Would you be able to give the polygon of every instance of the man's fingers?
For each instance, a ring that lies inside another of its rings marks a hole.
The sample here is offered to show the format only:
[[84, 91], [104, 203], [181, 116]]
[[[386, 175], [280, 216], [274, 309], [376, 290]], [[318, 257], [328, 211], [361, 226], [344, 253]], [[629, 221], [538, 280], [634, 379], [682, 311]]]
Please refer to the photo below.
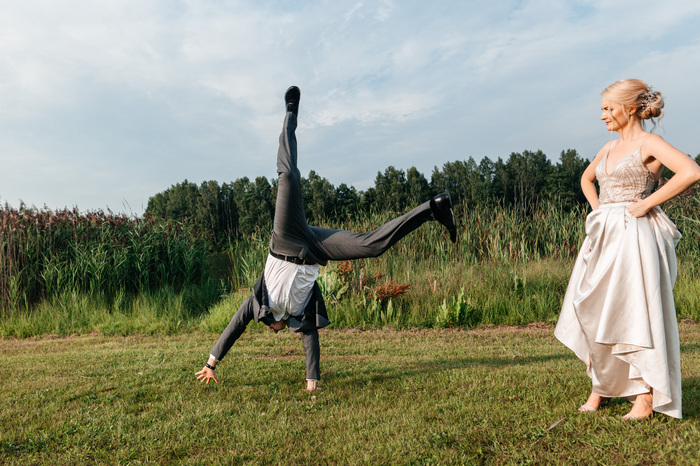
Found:
[[195, 373], [195, 374], [200, 382], [206, 382], [207, 385], [211, 379], [215, 380], [214, 381], [218, 384], [220, 383], [219, 382], [215, 374], [212, 373], [211, 375], [205, 372], [204, 368], [203, 370], [200, 371]]

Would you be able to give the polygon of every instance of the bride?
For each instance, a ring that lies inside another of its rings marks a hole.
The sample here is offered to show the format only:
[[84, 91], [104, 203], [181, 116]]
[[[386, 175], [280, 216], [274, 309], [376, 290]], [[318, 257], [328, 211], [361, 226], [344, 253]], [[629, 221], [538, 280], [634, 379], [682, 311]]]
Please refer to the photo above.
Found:
[[[586, 169], [581, 180], [582, 190], [593, 210], [586, 218], [586, 237], [576, 260], [554, 335], [583, 361], [592, 380], [592, 391], [587, 401], [578, 410], [582, 412], [596, 412], [604, 399], [624, 396], [635, 403], [624, 419], [645, 419], [655, 411], [677, 418], [682, 416], [681, 401], [680, 346], [672, 291], [677, 273], [675, 247], [681, 236], [659, 205], [683, 192], [700, 179], [700, 167], [689, 157], [669, 144], [661, 137], [644, 130], [644, 121], [662, 118], [664, 104], [661, 94], [640, 80], [628, 79], [613, 83], [602, 92], [601, 117], [608, 130], [617, 132], [620, 138], [606, 144]], [[664, 166], [676, 174], [652, 194], [652, 189]], [[594, 183], [597, 179], [600, 190], [598, 194]]]

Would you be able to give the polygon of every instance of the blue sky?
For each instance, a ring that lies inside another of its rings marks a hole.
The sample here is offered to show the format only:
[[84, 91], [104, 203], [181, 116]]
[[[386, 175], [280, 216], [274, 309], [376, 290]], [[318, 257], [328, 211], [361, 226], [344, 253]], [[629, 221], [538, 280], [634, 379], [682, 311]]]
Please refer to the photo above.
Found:
[[118, 0], [107, 2], [84, 0], [24, 0], [0, 5], [0, 202], [52, 208], [106, 209], [140, 216], [150, 196], [184, 180], [229, 182], [244, 176], [275, 178], [275, 152], [284, 110], [281, 95], [293, 83], [302, 89], [299, 129], [299, 167], [305, 177], [312, 169], [335, 185], [346, 183], [363, 190], [372, 185], [377, 173], [391, 166], [405, 170], [413, 166], [429, 178], [434, 168], [455, 160], [507, 157], [513, 152], [541, 149], [555, 162], [562, 150], [572, 148], [590, 160], [610, 137], [600, 120], [600, 91], [615, 80], [632, 77], [643, 79], [665, 94], [667, 111], [660, 134], [679, 149], [694, 156], [700, 153], [698, 126], [700, 59], [700, 1], [575, 1], [529, 0], [515, 1], [310, 1]]

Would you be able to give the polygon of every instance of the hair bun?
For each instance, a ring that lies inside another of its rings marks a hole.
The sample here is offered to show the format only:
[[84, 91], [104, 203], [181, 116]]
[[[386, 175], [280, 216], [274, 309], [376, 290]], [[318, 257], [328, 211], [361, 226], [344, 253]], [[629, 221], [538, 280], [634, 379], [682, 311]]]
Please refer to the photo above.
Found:
[[640, 95], [641, 101], [638, 108], [637, 115], [642, 119], [659, 118], [663, 113], [664, 102], [661, 94], [659, 91], [655, 91], [650, 88], [647, 92]]

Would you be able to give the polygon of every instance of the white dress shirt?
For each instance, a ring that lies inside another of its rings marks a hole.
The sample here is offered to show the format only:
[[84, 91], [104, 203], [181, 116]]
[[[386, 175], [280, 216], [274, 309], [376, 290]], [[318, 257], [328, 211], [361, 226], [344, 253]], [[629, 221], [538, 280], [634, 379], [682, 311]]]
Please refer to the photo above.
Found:
[[303, 314], [305, 308], [309, 302], [313, 286], [318, 276], [320, 266], [316, 264], [312, 265], [300, 264], [284, 261], [268, 255], [264, 273], [264, 278], [268, 294], [269, 308], [276, 321]]

